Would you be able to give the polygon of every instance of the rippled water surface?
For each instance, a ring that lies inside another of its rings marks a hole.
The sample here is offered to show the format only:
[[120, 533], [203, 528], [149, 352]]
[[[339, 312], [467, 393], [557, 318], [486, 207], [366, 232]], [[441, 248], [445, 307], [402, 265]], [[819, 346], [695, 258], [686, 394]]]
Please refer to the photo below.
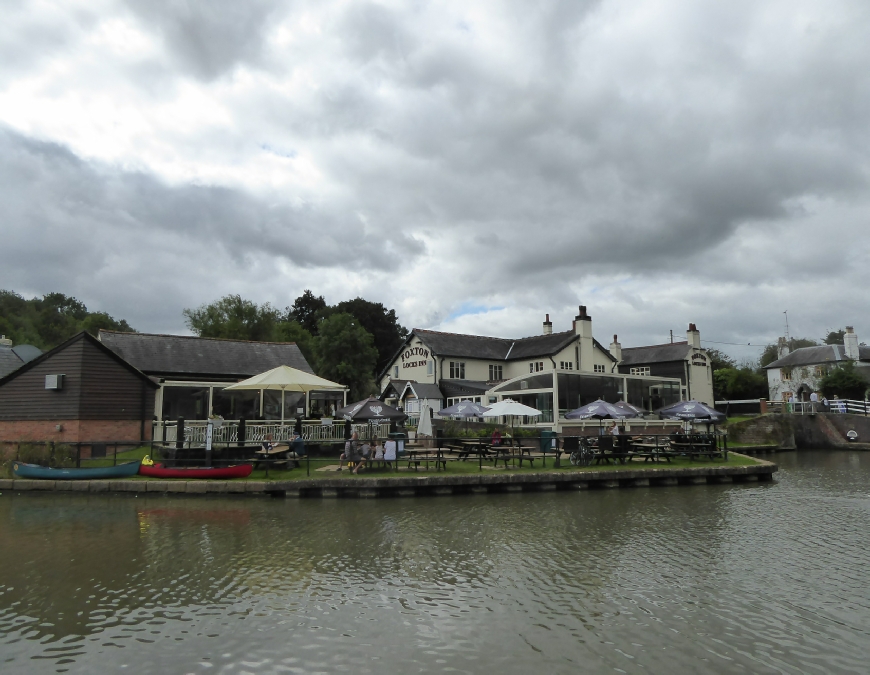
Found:
[[772, 484], [379, 500], [285, 500], [5, 494], [0, 498], [0, 673], [72, 672], [201, 673], [410, 673], [417, 672], [578, 673], [867, 673], [870, 633], [870, 453], [830, 452], [777, 454], [781, 470]]

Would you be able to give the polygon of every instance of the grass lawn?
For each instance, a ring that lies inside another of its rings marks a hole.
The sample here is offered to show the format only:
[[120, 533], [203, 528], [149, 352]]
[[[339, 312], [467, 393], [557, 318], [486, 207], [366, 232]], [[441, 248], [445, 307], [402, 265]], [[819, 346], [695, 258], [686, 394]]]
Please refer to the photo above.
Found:
[[[597, 473], [624, 469], [683, 468], [719, 466], [744, 466], [756, 464], [754, 458], [729, 454], [728, 461], [699, 459], [691, 460], [681, 457], [673, 458], [670, 463], [663, 461], [659, 463], [644, 462], [637, 460], [624, 464], [607, 464], [584, 467], [573, 467], [564, 455], [559, 468], [553, 468], [553, 457], [547, 457], [546, 467], [541, 467], [541, 458], [535, 458], [535, 468], [529, 468], [525, 461], [523, 467], [513, 466], [508, 469], [492, 469], [492, 461], [484, 461], [482, 472], [477, 460], [458, 461], [448, 458], [447, 470], [436, 471], [432, 461], [426, 469], [425, 463], [421, 463], [418, 472], [407, 468], [407, 460], [400, 461], [400, 472], [379, 469], [366, 471], [357, 476], [346, 468], [342, 471], [317, 471], [318, 468], [337, 465], [339, 460], [332, 458], [312, 458], [310, 466], [310, 477], [306, 472], [306, 463], [303, 459], [300, 467], [292, 470], [268, 470], [268, 479], [266, 469], [258, 469], [245, 479], [234, 479], [254, 481], [325, 479], [339, 478], [357, 480], [391, 477], [400, 477], [433, 475], [510, 474], [528, 474], [553, 471], [578, 473], [587, 472]], [[118, 453], [117, 464], [142, 458], [150, 453], [148, 445]], [[112, 466], [113, 461], [111, 457], [82, 461], [82, 468]], [[166, 480], [135, 476], [133, 480]]]

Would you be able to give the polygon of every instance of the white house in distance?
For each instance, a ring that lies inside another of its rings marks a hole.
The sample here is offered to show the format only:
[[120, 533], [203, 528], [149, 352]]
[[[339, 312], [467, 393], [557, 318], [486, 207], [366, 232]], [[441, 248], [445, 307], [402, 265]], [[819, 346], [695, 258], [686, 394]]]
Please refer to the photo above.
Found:
[[[417, 410], [415, 384], [427, 384], [424, 396], [434, 411], [465, 399], [489, 405], [503, 398], [511, 398], [543, 411], [540, 423], [557, 424], [567, 412], [599, 398], [612, 402], [623, 400], [650, 410], [688, 398], [690, 390], [692, 398], [712, 402], [712, 375], [709, 358], [700, 346], [700, 332], [691, 324], [686, 342], [642, 348], [647, 351], [623, 350], [615, 338], [608, 350], [592, 336], [592, 319], [581, 305], [570, 330], [554, 333], [547, 315], [541, 335], [517, 339], [455, 334], [414, 328], [387, 368], [378, 377], [383, 400]], [[441, 395], [440, 405], [433, 405], [436, 386]]]
[[778, 339], [778, 359], [765, 366], [767, 373], [769, 389], [769, 401], [787, 401], [793, 393], [797, 401], [808, 401], [811, 393], [819, 390], [821, 380], [830, 369], [845, 361], [850, 360], [870, 378], [870, 348], [859, 345], [857, 335], [852, 326], [846, 326], [843, 345], [823, 345], [800, 348], [790, 352], [786, 338], [782, 337]]

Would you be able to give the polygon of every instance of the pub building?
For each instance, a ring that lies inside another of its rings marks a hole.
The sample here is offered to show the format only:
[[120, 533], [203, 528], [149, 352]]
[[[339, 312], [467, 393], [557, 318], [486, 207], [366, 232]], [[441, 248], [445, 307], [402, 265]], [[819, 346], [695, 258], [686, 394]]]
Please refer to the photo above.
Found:
[[378, 376], [382, 400], [404, 407], [412, 418], [419, 409], [418, 384], [435, 385], [441, 393], [440, 407], [434, 398], [433, 387], [425, 387], [425, 400], [434, 411], [465, 399], [487, 406], [507, 397], [543, 411], [536, 423], [560, 429], [566, 413], [598, 399], [614, 402], [623, 400], [649, 411], [684, 400], [693, 399], [713, 404], [712, 373], [709, 356], [700, 345], [700, 333], [694, 324], [689, 324], [686, 342], [623, 349], [615, 336], [608, 349], [592, 336], [592, 319], [581, 305], [570, 330], [554, 333], [548, 314], [541, 335], [517, 339], [456, 334], [420, 329], [413, 329], [393, 360]]
[[172, 421], [180, 417], [186, 420], [204, 420], [213, 415], [228, 419], [271, 420], [330, 417], [346, 403], [346, 390], [313, 391], [308, 394], [286, 391], [282, 416], [280, 390], [225, 391], [226, 386], [283, 365], [313, 374], [313, 370], [295, 343], [263, 342], [100, 330], [98, 338], [101, 343], [158, 384], [154, 406], [154, 419]]

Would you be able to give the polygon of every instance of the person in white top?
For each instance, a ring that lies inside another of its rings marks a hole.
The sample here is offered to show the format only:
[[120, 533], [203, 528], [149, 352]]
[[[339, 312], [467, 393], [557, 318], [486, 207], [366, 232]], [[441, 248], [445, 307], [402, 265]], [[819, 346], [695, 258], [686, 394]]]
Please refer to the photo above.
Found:
[[810, 396], [811, 408], [811, 413], [816, 413], [818, 407], [819, 397], [817, 392], [813, 391]]
[[618, 436], [620, 432], [619, 427], [616, 421], [613, 421], [612, 424], [611, 428], [609, 429], [609, 433], [614, 436]]
[[384, 443], [383, 448], [383, 458], [385, 462], [392, 462], [397, 461], [397, 445], [395, 440], [389, 439]]

